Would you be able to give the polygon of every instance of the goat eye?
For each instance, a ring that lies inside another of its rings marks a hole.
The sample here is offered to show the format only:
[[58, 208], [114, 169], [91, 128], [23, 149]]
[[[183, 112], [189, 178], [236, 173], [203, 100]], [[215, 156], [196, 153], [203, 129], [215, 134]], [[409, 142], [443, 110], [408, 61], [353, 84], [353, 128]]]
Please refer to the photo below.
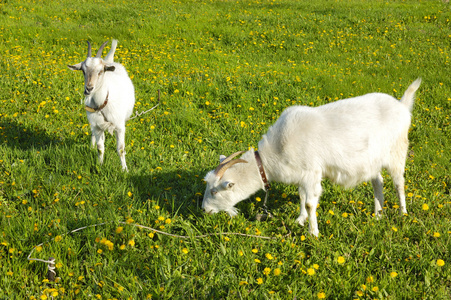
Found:
[[211, 191], [211, 195], [214, 196], [217, 194], [217, 190], [213, 189]]

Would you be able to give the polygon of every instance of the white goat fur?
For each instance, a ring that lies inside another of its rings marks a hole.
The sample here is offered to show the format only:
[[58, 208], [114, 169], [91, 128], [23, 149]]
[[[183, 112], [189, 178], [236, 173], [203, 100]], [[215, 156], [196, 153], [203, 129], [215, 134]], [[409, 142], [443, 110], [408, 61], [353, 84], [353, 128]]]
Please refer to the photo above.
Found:
[[125, 124], [132, 114], [135, 102], [134, 87], [128, 75], [126, 70], [121, 64], [114, 62], [114, 54], [117, 44], [117, 40], [113, 40], [112, 46], [105, 59], [101, 58], [103, 48], [106, 43], [102, 45], [95, 57], [90, 57], [91, 51], [91, 47], [89, 43], [88, 56], [85, 61], [77, 64], [67, 66], [73, 70], [82, 70], [84, 75], [85, 81], [84, 93], [85, 97], [85, 105], [92, 108], [100, 108], [108, 95], [108, 102], [104, 108], [95, 112], [91, 112], [87, 111], [87, 117], [91, 127], [92, 134], [91, 143], [93, 147], [97, 146], [99, 160], [102, 165], [104, 154], [104, 144], [105, 138], [104, 131], [107, 130], [111, 133], [115, 132], [117, 143], [117, 150], [123, 170], [127, 170], [125, 155]]
[[[262, 138], [258, 144], [258, 149], [268, 180], [283, 183], [297, 185], [301, 202], [299, 216], [296, 221], [302, 226], [309, 218], [309, 232], [315, 236], [319, 234], [317, 222], [316, 210], [322, 190], [321, 184], [322, 178], [328, 178], [333, 182], [346, 187], [352, 187], [362, 182], [371, 180], [375, 197], [375, 217], [381, 216], [384, 203], [382, 169], [387, 169], [391, 176], [398, 194], [400, 213], [407, 214], [404, 187], [404, 173], [406, 157], [408, 149], [408, 136], [415, 93], [422, 80], [418, 79], [408, 87], [400, 102], [388, 94], [374, 93], [338, 101], [314, 108], [303, 106], [295, 106], [285, 109], [281, 116]], [[207, 185], [202, 206], [207, 213], [215, 213], [219, 211], [226, 211], [232, 216], [236, 215], [237, 211], [234, 205], [250, 196], [264, 187], [256, 162], [253, 148], [240, 157], [249, 163], [237, 163], [226, 170], [221, 179], [217, 177], [214, 171], [210, 171], [205, 178]]]

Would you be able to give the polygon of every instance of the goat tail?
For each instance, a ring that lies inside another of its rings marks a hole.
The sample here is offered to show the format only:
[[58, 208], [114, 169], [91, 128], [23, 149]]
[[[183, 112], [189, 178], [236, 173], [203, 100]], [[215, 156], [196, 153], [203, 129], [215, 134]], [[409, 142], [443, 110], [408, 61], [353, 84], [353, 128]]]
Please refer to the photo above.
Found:
[[106, 56], [104, 60], [105, 62], [112, 63], [114, 62], [114, 54], [117, 46], [117, 42], [119, 42], [115, 39], [113, 39], [111, 48], [107, 55]]
[[415, 97], [415, 93], [419, 87], [421, 83], [421, 78], [418, 78], [409, 86], [402, 97], [400, 101], [407, 107], [408, 107], [410, 112], [411, 111], [413, 110], [414, 99]]

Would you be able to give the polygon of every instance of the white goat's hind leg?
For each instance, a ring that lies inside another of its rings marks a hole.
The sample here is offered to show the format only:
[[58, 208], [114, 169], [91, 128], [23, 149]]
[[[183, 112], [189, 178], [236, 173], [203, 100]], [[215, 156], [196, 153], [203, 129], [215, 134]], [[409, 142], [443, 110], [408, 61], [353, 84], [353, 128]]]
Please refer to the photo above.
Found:
[[306, 197], [305, 190], [301, 187], [298, 188], [298, 189], [300, 200], [300, 214], [298, 218], [295, 220], [302, 226], [304, 226], [305, 222], [308, 218], [308, 214], [306, 208]]
[[391, 175], [396, 189], [399, 201], [400, 216], [401, 215], [407, 214], [405, 198], [405, 192], [404, 187], [405, 181], [403, 172], [402, 171], [397, 173], [393, 172]]
[[312, 194], [307, 196], [307, 200], [306, 207], [308, 212], [309, 218], [309, 233], [315, 236], [318, 236], [319, 234], [317, 219], [316, 212], [317, 206], [319, 201], [319, 197], [317, 197]]
[[397, 142], [396, 147], [393, 152], [394, 154], [391, 159], [390, 167], [387, 169], [391, 176], [398, 195], [399, 203], [400, 214], [402, 215], [407, 214], [406, 204], [405, 199], [405, 182], [404, 175], [405, 165], [408, 148], [408, 144], [407, 133]]
[[374, 194], [374, 204], [375, 214], [376, 218], [379, 218], [382, 214], [384, 204], [383, 185], [383, 178], [381, 174], [382, 173], [378, 173], [376, 177], [371, 180], [373, 188]]
[[125, 156], [126, 152], [125, 151], [125, 127], [123, 128], [116, 128], [115, 135], [116, 133], [117, 147], [117, 151], [120, 158], [121, 163], [123, 172], [124, 171], [128, 171], [128, 169], [126, 163]]

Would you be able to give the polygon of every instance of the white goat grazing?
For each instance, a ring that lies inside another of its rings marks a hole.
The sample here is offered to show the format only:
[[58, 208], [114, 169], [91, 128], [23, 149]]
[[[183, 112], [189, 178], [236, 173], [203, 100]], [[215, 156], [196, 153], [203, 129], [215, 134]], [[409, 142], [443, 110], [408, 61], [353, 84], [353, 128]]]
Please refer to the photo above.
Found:
[[[215, 213], [219, 211], [227, 211], [232, 217], [238, 213], [234, 205], [262, 189], [268, 189], [268, 181], [273, 181], [297, 185], [301, 202], [300, 215], [296, 220], [301, 226], [309, 218], [309, 232], [315, 236], [319, 235], [316, 211], [322, 189], [321, 182], [323, 178], [328, 178], [332, 181], [345, 187], [352, 187], [364, 181], [371, 180], [375, 196], [375, 215], [380, 216], [384, 202], [382, 168], [387, 169], [393, 179], [398, 195], [401, 214], [407, 214], [404, 187], [404, 173], [406, 157], [408, 149], [408, 136], [415, 93], [422, 80], [418, 79], [408, 87], [400, 102], [388, 94], [373, 93], [332, 103], [317, 107], [295, 106], [287, 108], [276, 122], [262, 138], [258, 144], [258, 151], [238, 152], [227, 158], [221, 157], [220, 165], [215, 170], [208, 173], [205, 178], [207, 185], [203, 200], [202, 207], [206, 213]], [[240, 159], [232, 159], [244, 152]]]
[[75, 65], [67, 65], [71, 70], [83, 70], [85, 82], [84, 90], [85, 100], [85, 108], [92, 133], [91, 143], [93, 147], [97, 144], [98, 156], [101, 164], [103, 163], [104, 151], [104, 142], [105, 138], [104, 131], [108, 130], [111, 134], [115, 131], [117, 143], [117, 151], [121, 160], [122, 170], [127, 170], [125, 155], [125, 124], [132, 114], [135, 102], [134, 87], [125, 69], [121, 64], [113, 62], [114, 54], [117, 44], [117, 40], [113, 40], [111, 49], [103, 61], [101, 57], [104, 48], [107, 43], [102, 44], [97, 53], [96, 57], [91, 57], [91, 45], [88, 40], [88, 51], [87, 58], [82, 62]]

